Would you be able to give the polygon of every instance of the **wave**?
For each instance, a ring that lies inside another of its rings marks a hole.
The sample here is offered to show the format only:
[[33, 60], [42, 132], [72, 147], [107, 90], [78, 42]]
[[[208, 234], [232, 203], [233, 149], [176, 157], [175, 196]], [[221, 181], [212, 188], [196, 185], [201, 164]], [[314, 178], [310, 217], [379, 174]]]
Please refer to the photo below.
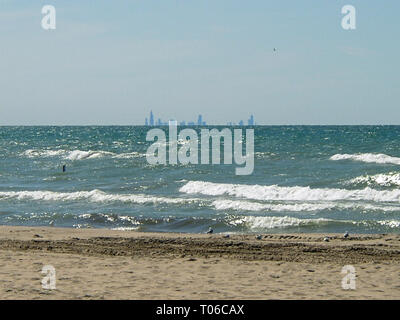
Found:
[[147, 195], [143, 194], [110, 194], [97, 189], [90, 191], [64, 192], [42, 191], [16, 191], [0, 192], [0, 200], [11, 200], [13, 199], [21, 201], [27, 200], [40, 201], [55, 201], [62, 202], [86, 200], [87, 201], [99, 203], [112, 202], [118, 202], [140, 204], [170, 204], [174, 205], [181, 204], [199, 203], [203, 206], [209, 206], [218, 211], [228, 210], [258, 212], [262, 211], [271, 212], [305, 212], [329, 210], [336, 209], [393, 212], [400, 211], [400, 207], [394, 206], [386, 206], [355, 202], [347, 203], [327, 202], [311, 203], [262, 203], [247, 201], [221, 199], [209, 202], [205, 199], [197, 198], [173, 198]]
[[212, 196], [218, 196], [227, 195], [239, 198], [244, 198], [256, 200], [271, 201], [327, 201], [350, 200], [361, 200], [379, 202], [400, 202], [400, 190], [395, 190], [381, 191], [372, 189], [368, 187], [356, 190], [325, 188], [323, 189], [297, 186], [289, 187], [283, 187], [275, 185], [264, 186], [260, 185], [252, 185], [224, 184], [200, 181], [190, 181], [179, 189], [180, 192], [190, 194], [200, 194]]
[[365, 184], [370, 185], [391, 186], [400, 186], [400, 173], [390, 172], [392, 173], [384, 174], [378, 174], [370, 176], [371, 175], [357, 177], [347, 182], [347, 184]]
[[250, 216], [246, 216], [232, 221], [229, 223], [235, 226], [244, 226], [250, 229], [269, 229], [291, 227], [308, 226], [324, 224], [335, 221], [336, 220], [332, 220], [323, 218], [313, 219], [300, 219], [292, 217], [287, 216], [281, 217], [266, 217]]
[[67, 152], [64, 150], [38, 150], [30, 149], [25, 151], [20, 155], [30, 158], [47, 157], [53, 157], [63, 155]]
[[388, 227], [390, 228], [394, 228], [398, 229], [400, 226], [400, 221], [398, 220], [380, 220], [382, 221], [378, 221], [376, 222], [382, 226]]
[[69, 152], [65, 159], [70, 160], [76, 160], [91, 159], [114, 155], [115, 154], [111, 152], [101, 151], [88, 151], [74, 150], [76, 151]]
[[136, 195], [128, 194], [109, 194], [96, 189], [91, 191], [65, 192], [41, 191], [18, 191], [0, 192], [0, 200], [6, 200], [11, 199], [24, 200], [47, 201], [68, 201], [87, 200], [93, 202], [120, 202], [142, 204], [146, 204], [150, 203], [157, 204], [174, 204], [191, 203], [199, 201], [201, 199], [191, 199], [175, 198], [159, 197], [140, 194]]
[[244, 201], [221, 200], [217, 200], [212, 203], [216, 210], [226, 210], [249, 211], [273, 211], [277, 212], [288, 211], [298, 212], [303, 211], [315, 211], [333, 209], [338, 206], [334, 203], [310, 203], [288, 204], [264, 204], [252, 202]]
[[21, 155], [25, 157], [32, 158], [40, 158], [57, 157], [62, 156], [63, 159], [68, 160], [73, 160], [71, 161], [79, 160], [92, 159], [108, 157], [118, 159], [129, 159], [139, 157], [145, 157], [145, 155], [138, 152], [133, 152], [117, 154], [117, 153], [106, 151], [95, 151], [91, 150], [87, 151], [77, 150], [70, 151], [66, 150], [38, 150], [31, 149], [24, 151]]
[[121, 216], [116, 214], [96, 213], [86, 213], [84, 214], [79, 214], [78, 218], [92, 221], [93, 222], [109, 222], [113, 223], [120, 222], [128, 223], [132, 225], [139, 225], [140, 223], [135, 217], [131, 216]]
[[372, 211], [395, 212], [400, 212], [400, 207], [388, 206], [383, 206], [353, 202], [354, 203], [339, 203], [335, 202], [315, 203], [301, 203], [287, 204], [273, 203], [265, 204], [247, 201], [219, 200], [217, 200], [212, 203], [216, 210], [226, 210], [247, 211], [258, 212], [256, 211], [279, 212], [306, 212], [329, 210], [337, 209], [344, 210], [365, 210]]
[[336, 160], [334, 161], [343, 160], [350, 160], [364, 162], [368, 163], [389, 164], [393, 164], [400, 165], [400, 158], [396, 157], [394, 157], [384, 154], [362, 153], [360, 154], [336, 154], [330, 157], [330, 160]]
[[115, 154], [111, 157], [118, 159], [129, 159], [141, 157], [146, 157], [146, 154], [144, 154], [137, 152], [132, 152], [128, 153]]
[[293, 227], [297, 227], [318, 226], [332, 224], [355, 225], [371, 226], [375, 226], [377, 225], [391, 229], [398, 229], [400, 226], [400, 220], [390, 220], [370, 221], [372, 220], [358, 221], [359, 222], [348, 220], [336, 220], [323, 218], [311, 219], [302, 219], [286, 216], [281, 217], [273, 216], [247, 216], [241, 218], [232, 220], [229, 224], [236, 226], [243, 226], [251, 230], [259, 230], [283, 228]]

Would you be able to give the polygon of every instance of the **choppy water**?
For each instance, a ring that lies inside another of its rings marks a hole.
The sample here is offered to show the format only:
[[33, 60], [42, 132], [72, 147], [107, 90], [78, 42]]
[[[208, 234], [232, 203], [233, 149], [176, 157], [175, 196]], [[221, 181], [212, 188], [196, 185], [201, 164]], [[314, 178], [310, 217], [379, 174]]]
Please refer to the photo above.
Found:
[[[147, 127], [0, 127], [0, 225], [51, 225], [62, 227], [118, 228], [146, 231], [204, 232], [211, 226], [218, 232], [339, 232], [386, 233], [400, 231], [400, 126], [255, 126], [255, 171], [251, 176], [235, 176], [234, 165], [149, 165], [144, 155], [150, 143], [145, 141]], [[67, 164], [67, 173], [62, 173], [62, 164]]]

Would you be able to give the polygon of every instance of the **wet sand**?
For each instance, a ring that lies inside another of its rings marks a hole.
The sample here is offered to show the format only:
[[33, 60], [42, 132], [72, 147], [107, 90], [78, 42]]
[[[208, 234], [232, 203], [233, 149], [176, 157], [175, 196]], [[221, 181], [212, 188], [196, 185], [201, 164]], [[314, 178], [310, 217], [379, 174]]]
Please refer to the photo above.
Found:
[[[130, 231], [118, 231], [99, 229], [78, 229], [42, 227], [16, 227], [0, 226], [0, 299], [7, 299], [304, 299], [400, 299], [400, 235], [350, 235], [349, 239], [344, 239], [342, 235], [331, 234], [329, 243], [322, 239], [327, 235], [315, 234], [265, 235], [259, 240], [253, 235], [231, 235], [228, 239], [221, 235], [158, 233], [142, 233]], [[52, 265], [56, 271], [56, 290], [42, 289], [42, 269], [44, 265]], [[342, 267], [351, 264], [356, 270], [355, 290], [342, 289]]]

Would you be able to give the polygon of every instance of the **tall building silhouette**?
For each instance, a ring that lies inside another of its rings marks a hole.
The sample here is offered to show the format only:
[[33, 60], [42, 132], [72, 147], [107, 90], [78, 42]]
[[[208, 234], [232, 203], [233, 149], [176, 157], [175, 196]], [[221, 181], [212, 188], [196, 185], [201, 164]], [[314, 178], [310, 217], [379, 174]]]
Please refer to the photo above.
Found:
[[202, 119], [202, 115], [200, 113], [198, 117], [197, 125], [201, 126], [203, 123]]
[[150, 126], [154, 126], [154, 117], [152, 111], [150, 111], [150, 122], [149, 120]]
[[255, 116], [251, 115], [248, 121], [248, 125], [253, 126], [254, 124], [254, 117]]

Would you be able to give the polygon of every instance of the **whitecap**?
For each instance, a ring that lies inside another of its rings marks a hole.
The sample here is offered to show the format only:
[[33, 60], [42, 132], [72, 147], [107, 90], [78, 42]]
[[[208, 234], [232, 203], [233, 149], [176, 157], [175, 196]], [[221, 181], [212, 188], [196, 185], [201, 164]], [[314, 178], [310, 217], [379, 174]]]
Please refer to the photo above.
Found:
[[326, 218], [310, 219], [300, 219], [292, 217], [287, 216], [279, 217], [273, 216], [271, 217], [248, 216], [233, 220], [229, 223], [236, 226], [243, 225], [250, 229], [269, 229], [290, 227], [294, 227], [312, 225], [316, 225], [330, 222], [335, 220], [324, 219]]
[[285, 187], [274, 185], [266, 185], [268, 186], [255, 185], [225, 184], [199, 181], [190, 181], [180, 188], [179, 192], [190, 194], [200, 194], [212, 196], [218, 196], [227, 195], [239, 198], [244, 198], [256, 200], [271, 201], [323, 201], [352, 200], [360, 200], [380, 202], [400, 202], [400, 190], [383, 190], [385, 191], [375, 190], [368, 187], [363, 189], [353, 190], [330, 188], [314, 188], [298, 186]]
[[350, 160], [363, 162], [367, 163], [388, 164], [393, 164], [400, 165], [400, 158], [391, 156], [384, 154], [365, 153], [362, 153], [358, 154], [336, 154], [330, 157], [330, 160], [338, 161], [339, 160]]
[[90, 191], [64, 192], [42, 191], [18, 191], [0, 192], [0, 200], [9, 199], [25, 200], [44, 201], [70, 201], [87, 200], [93, 202], [122, 202], [129, 203], [146, 204], [150, 203], [157, 204], [163, 203], [168, 204], [175, 204], [192, 203], [201, 200], [199, 199], [175, 198], [161, 197], [139, 194], [114, 194], [106, 193], [97, 189]]
[[346, 184], [365, 184], [370, 185], [391, 186], [400, 186], [400, 173], [390, 172], [392, 173], [384, 174], [369, 175], [357, 177], [346, 182]]
[[400, 212], [400, 207], [394, 206], [387, 206], [377, 205], [355, 202], [346, 203], [330, 202], [319, 202], [317, 203], [313, 202], [289, 203], [291, 204], [283, 203], [262, 203], [237, 200], [216, 200], [212, 202], [212, 204], [216, 210], [229, 210], [242, 211], [261, 212], [259, 211], [268, 212], [308, 212], [330, 210], [336, 209], [341, 210], [357, 210], [370, 211], [393, 212]]

